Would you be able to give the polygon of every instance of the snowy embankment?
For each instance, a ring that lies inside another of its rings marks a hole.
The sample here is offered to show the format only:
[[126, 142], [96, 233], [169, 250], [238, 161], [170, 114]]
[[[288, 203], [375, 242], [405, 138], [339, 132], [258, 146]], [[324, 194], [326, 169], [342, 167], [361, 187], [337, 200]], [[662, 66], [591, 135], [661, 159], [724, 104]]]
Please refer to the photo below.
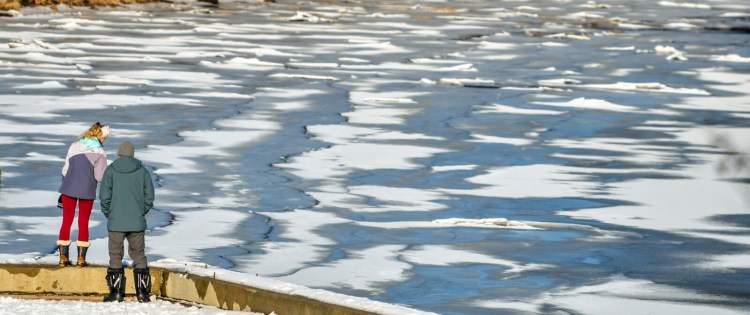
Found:
[[161, 315], [180, 315], [184, 314], [197, 315], [227, 315], [234, 314], [261, 315], [260, 313], [246, 312], [236, 312], [200, 306], [188, 306], [160, 300], [153, 301], [149, 303], [126, 302], [120, 303], [104, 303], [70, 300], [36, 300], [19, 299], [11, 297], [0, 297], [0, 313], [4, 314], [25, 315], [48, 314], [61, 314], [69, 312], [73, 310], [79, 314], [96, 315], [129, 315], [138, 314]]

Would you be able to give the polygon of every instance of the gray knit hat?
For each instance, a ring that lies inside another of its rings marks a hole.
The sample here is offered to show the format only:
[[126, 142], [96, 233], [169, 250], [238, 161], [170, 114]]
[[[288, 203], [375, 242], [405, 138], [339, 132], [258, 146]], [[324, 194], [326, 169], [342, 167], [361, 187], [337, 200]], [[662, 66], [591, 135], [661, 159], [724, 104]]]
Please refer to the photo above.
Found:
[[120, 156], [128, 156], [133, 157], [134, 155], [134, 146], [131, 142], [127, 141], [124, 141], [119, 147], [117, 155]]

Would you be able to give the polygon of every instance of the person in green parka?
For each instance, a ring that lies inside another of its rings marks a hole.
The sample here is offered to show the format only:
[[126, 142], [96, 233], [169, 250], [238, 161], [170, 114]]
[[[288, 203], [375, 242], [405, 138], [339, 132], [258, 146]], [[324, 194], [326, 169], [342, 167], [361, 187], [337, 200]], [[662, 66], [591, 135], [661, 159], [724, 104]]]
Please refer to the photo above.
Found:
[[105, 297], [105, 301], [123, 301], [125, 284], [124, 269], [122, 265], [122, 260], [124, 255], [123, 244], [126, 237], [128, 241], [128, 253], [134, 264], [136, 294], [138, 302], [150, 302], [151, 281], [145, 251], [145, 231], [147, 226], [145, 216], [153, 206], [155, 195], [151, 175], [142, 164], [142, 162], [134, 157], [134, 145], [127, 141], [120, 145], [118, 152], [118, 158], [106, 168], [100, 187], [99, 196], [102, 211], [107, 218], [109, 257], [110, 261], [106, 279], [110, 292], [109, 296]]

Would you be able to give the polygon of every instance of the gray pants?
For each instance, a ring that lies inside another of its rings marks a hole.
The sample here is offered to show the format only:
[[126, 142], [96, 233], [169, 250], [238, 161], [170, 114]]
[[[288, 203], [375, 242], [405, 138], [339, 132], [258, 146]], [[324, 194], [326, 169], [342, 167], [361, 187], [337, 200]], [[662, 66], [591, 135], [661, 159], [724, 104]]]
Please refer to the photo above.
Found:
[[110, 262], [109, 261], [110, 268], [117, 269], [122, 268], [122, 260], [124, 256], [124, 250], [123, 246], [124, 240], [126, 237], [128, 241], [128, 253], [130, 257], [134, 262], [136, 268], [147, 268], [147, 259], [145, 255], [145, 231], [135, 232], [119, 232], [109, 231], [108, 236], [108, 247]]

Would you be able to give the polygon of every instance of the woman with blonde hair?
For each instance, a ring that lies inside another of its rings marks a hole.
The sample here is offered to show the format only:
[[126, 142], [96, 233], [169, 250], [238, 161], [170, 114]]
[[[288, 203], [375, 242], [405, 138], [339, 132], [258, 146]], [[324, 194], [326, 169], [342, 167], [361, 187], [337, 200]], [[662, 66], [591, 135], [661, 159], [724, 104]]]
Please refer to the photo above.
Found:
[[88, 265], [85, 259], [87, 250], [90, 245], [88, 228], [89, 220], [96, 194], [97, 183], [101, 181], [107, 165], [107, 158], [103, 146], [110, 133], [110, 127], [96, 122], [69, 147], [62, 171], [63, 179], [59, 191], [62, 195], [63, 218], [57, 243], [60, 254], [59, 266], [65, 266], [72, 265], [69, 258], [70, 232], [78, 205], [78, 239], [76, 243], [78, 251], [77, 267], [83, 267]]

